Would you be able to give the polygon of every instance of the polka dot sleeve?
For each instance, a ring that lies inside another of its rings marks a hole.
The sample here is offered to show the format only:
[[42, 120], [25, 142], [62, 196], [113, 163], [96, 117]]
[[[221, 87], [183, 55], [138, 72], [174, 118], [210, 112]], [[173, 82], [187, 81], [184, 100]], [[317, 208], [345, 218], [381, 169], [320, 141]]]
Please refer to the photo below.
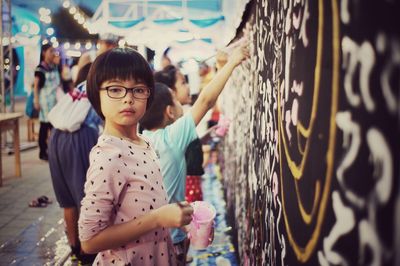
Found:
[[88, 240], [110, 225], [114, 219], [126, 182], [126, 177], [120, 172], [123, 165], [121, 151], [113, 145], [109, 145], [106, 141], [92, 149], [90, 156], [90, 166], [87, 173], [87, 179], [85, 185], [85, 196], [82, 201], [79, 223], [79, 235], [81, 240]]

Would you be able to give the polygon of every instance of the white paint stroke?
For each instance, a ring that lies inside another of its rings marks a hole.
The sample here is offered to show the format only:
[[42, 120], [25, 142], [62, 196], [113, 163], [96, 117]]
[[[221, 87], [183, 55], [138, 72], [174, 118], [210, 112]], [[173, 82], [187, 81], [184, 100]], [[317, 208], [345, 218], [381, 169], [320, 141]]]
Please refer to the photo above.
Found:
[[374, 177], [378, 179], [375, 187], [377, 199], [378, 199], [380, 204], [386, 204], [390, 197], [392, 189], [393, 183], [393, 160], [391, 152], [387, 142], [384, 136], [380, 130], [376, 128], [372, 128], [368, 130], [366, 137], [367, 143], [371, 153], [371, 157], [374, 167], [374, 171], [373, 173]]
[[308, 5], [308, 1], [306, 1], [305, 4], [302, 20], [301, 25], [299, 37], [303, 42], [303, 46], [306, 47], [308, 46], [309, 41], [308, 39], [306, 30], [307, 26], [307, 21], [310, 17], [310, 15]]
[[286, 12], [285, 25], [285, 33], [288, 34], [290, 33], [290, 31], [292, 23], [292, 6], [290, 3], [288, 11]]
[[297, 15], [294, 11], [292, 18], [293, 22], [293, 25], [294, 29], [298, 30], [300, 27], [301, 20], [302, 16], [301, 10], [300, 9]]
[[341, 20], [343, 23], [344, 24], [349, 24], [350, 20], [350, 15], [348, 3], [348, 0], [343, 0], [341, 1], [340, 10], [340, 14]]
[[345, 173], [349, 167], [353, 164], [358, 154], [361, 144], [361, 129], [358, 123], [352, 121], [351, 112], [349, 111], [345, 111], [336, 113], [336, 122], [338, 126], [343, 132], [343, 147], [346, 148], [347, 152], [343, 159], [340, 163], [336, 171], [336, 174], [339, 184], [342, 188], [345, 194], [345, 197], [354, 205], [360, 209], [365, 207], [365, 200], [350, 189], [347, 185], [345, 179]]
[[277, 200], [279, 186], [277, 173], [274, 170], [272, 180], [272, 184], [273, 200], [274, 206], [276, 206], [276, 198]]
[[291, 90], [291, 92], [293, 92], [300, 96], [302, 95], [303, 91], [303, 86], [304, 88], [303, 81], [300, 81], [299, 83], [295, 80], [294, 79], [293, 84]]
[[339, 253], [334, 251], [333, 247], [340, 237], [348, 233], [355, 227], [356, 223], [354, 214], [353, 210], [349, 207], [345, 206], [342, 200], [338, 191], [332, 191], [332, 203], [336, 221], [333, 227], [328, 236], [324, 238], [323, 245], [323, 252], [327, 261], [331, 264], [347, 266], [349, 263]]
[[285, 114], [285, 126], [286, 132], [289, 142], [291, 141], [292, 135], [290, 130], [291, 118], [291, 111], [289, 110], [287, 110]]
[[[384, 98], [385, 99], [388, 110], [391, 114], [396, 114], [398, 106], [395, 93], [393, 93], [391, 88], [390, 81], [392, 76], [399, 76], [400, 56], [400, 46], [399, 41], [393, 40], [391, 44], [391, 55], [383, 68], [383, 72], [380, 77], [380, 81]], [[399, 88], [396, 89], [399, 91]]]
[[354, 92], [353, 85], [353, 81], [356, 70], [358, 65], [360, 65], [359, 81], [360, 85], [361, 96], [367, 111], [371, 112], [375, 110], [375, 104], [370, 94], [370, 89], [369, 85], [370, 75], [372, 70], [375, 63], [375, 54], [372, 46], [369, 42], [365, 42], [359, 46], [359, 45], [349, 38], [350, 37], [345, 36], [342, 40], [343, 65], [346, 70], [344, 80], [344, 84], [346, 96], [348, 100], [351, 105], [357, 107], [360, 105], [361, 101], [360, 97]]
[[293, 51], [292, 46], [293, 48], [293, 39], [290, 37], [289, 36], [286, 40], [285, 59], [285, 101], [286, 103], [289, 99], [290, 81], [290, 68], [291, 56]]
[[366, 219], [360, 221], [358, 233], [359, 237], [359, 250], [360, 248], [359, 257], [359, 265], [365, 265], [366, 250], [368, 245], [371, 255], [371, 261], [369, 263], [370, 266], [378, 266], [382, 265], [381, 260], [383, 255], [382, 244], [377, 234], [376, 228], [370, 224]]
[[298, 116], [299, 104], [297, 99], [296, 97], [293, 101], [292, 105], [291, 114], [291, 121], [294, 126], [296, 126], [298, 121]]
[[386, 37], [385, 33], [381, 32], [380, 31], [377, 35], [376, 40], [376, 44], [375, 44], [377, 51], [377, 52], [381, 54], [385, 52], [386, 48]]
[[361, 46], [359, 52], [359, 58], [361, 66], [360, 73], [360, 83], [361, 95], [364, 103], [367, 110], [371, 112], [375, 110], [375, 104], [371, 96], [369, 83], [372, 70], [375, 64], [375, 54], [374, 49], [370, 42], [364, 42]]

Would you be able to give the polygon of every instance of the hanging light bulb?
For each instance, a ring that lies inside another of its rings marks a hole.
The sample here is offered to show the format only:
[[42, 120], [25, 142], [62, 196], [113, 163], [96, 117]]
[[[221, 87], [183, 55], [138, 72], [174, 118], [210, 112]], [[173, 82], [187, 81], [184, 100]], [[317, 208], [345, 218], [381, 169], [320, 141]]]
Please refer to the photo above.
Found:
[[68, 1], [64, 1], [63, 3], [63, 7], [65, 8], [69, 8], [71, 3], [69, 2], [71, 1], [66, 0]]

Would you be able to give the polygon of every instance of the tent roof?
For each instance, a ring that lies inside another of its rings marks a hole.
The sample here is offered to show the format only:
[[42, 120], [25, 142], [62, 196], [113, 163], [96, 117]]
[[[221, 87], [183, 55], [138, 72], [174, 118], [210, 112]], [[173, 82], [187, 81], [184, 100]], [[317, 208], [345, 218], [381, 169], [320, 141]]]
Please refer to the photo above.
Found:
[[[111, 32], [125, 37], [129, 44], [143, 44], [153, 49], [161, 49], [177, 42], [179, 46], [198, 44], [206, 45], [208, 43], [215, 47], [226, 45], [235, 36], [236, 28], [239, 24], [248, 0], [11, 0], [13, 5], [37, 13], [40, 7], [47, 7], [61, 20], [60, 9], [68, 16], [70, 12], [63, 8], [63, 2], [69, 1], [72, 6], [78, 6], [90, 16], [87, 21], [87, 27], [91, 33]], [[56, 37], [73, 39], [72, 36], [65, 37], [61, 35]], [[69, 29], [73, 26], [78, 29], [77, 24], [68, 25]], [[69, 23], [65, 17], [62, 24]], [[53, 23], [57, 22], [55, 18]]]
[[[44, 7], [49, 8], [53, 12], [57, 11], [57, 9], [62, 8], [62, 4], [64, 0], [11, 0], [12, 4], [20, 7], [29, 9], [33, 11], [37, 12], [40, 7]], [[193, 9], [204, 10], [218, 12], [222, 10], [222, 0], [186, 0], [188, 8]], [[101, 4], [102, 0], [70, 0], [73, 4], [80, 6], [85, 7], [94, 13]], [[185, 0], [160, 0], [156, 1], [152, 0], [147, 0], [148, 4], [153, 5], [160, 5], [174, 7], [180, 7]], [[146, 2], [143, 0], [130, 0], [126, 1], [118, 1], [122, 3], [125, 2]]]

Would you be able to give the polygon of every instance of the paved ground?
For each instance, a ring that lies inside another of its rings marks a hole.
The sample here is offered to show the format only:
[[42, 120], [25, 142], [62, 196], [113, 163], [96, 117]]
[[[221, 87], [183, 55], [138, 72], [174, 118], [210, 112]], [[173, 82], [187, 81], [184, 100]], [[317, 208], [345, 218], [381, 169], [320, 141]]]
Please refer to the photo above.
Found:
[[[22, 173], [22, 177], [15, 177], [14, 172], [14, 156], [5, 154], [6, 150], [2, 148], [3, 178], [3, 185], [0, 189], [0, 265], [43, 265], [49, 262], [53, 262], [62, 259], [56, 256], [61, 256], [65, 258], [68, 254], [66, 243], [63, 232], [62, 213], [56, 202], [53, 203], [44, 208], [32, 208], [28, 206], [30, 202], [40, 196], [45, 195], [54, 201], [55, 199], [50, 177], [48, 163], [38, 159], [38, 147], [21, 151]], [[27, 139], [26, 118], [24, 117], [20, 122], [20, 140], [22, 144], [27, 144]], [[24, 103], [20, 101], [16, 105], [16, 111], [24, 111]], [[6, 139], [11, 141], [11, 136], [6, 134]], [[56, 246], [57, 242], [64, 245]], [[57, 250], [61, 255], [56, 255]]]

